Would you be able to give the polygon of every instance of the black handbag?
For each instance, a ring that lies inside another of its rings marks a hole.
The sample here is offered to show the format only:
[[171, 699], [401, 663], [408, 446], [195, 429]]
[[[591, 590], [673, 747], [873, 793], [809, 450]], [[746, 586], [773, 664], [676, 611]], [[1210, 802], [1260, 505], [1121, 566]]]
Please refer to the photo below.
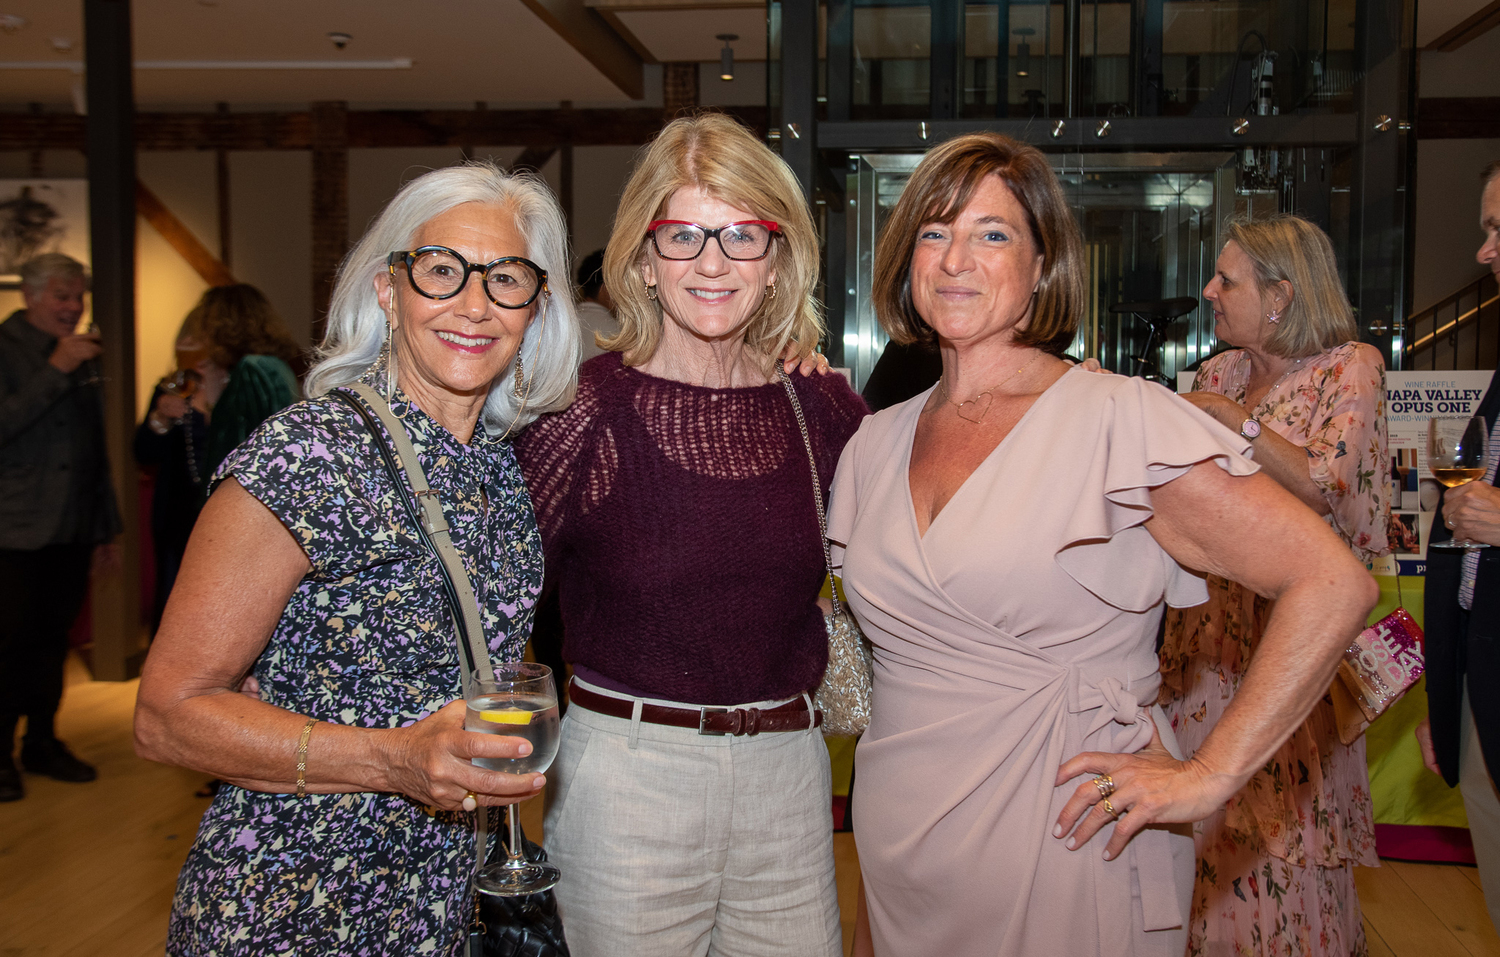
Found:
[[[335, 388], [329, 394], [354, 409], [370, 431], [390, 478], [399, 491], [404, 471], [413, 495], [400, 498], [423, 543], [436, 554], [457, 635], [460, 657], [469, 673], [490, 667], [471, 584], [453, 547], [437, 495], [431, 491], [404, 428], [379, 393], [360, 383], [349, 386], [360, 398]], [[466, 938], [468, 957], [570, 957], [554, 893], [550, 890], [522, 897], [502, 897], [475, 892], [474, 917]], [[522, 835], [524, 855], [531, 860], [546, 860], [543, 850]], [[401, 457], [399, 463], [382, 437], [372, 413], [380, 419]], [[506, 835], [499, 833], [489, 859], [507, 856]], [[481, 842], [487, 829], [482, 822], [478, 832]]]
[[[478, 925], [471, 929], [470, 953], [491, 957], [570, 957], [554, 892], [548, 891], [521, 897], [502, 897], [476, 893]], [[523, 836], [523, 856], [530, 861], [546, 861], [546, 855], [541, 847]], [[506, 829], [501, 829], [489, 861], [504, 860], [508, 850]], [[476, 936], [479, 946], [477, 950], [473, 946]]]

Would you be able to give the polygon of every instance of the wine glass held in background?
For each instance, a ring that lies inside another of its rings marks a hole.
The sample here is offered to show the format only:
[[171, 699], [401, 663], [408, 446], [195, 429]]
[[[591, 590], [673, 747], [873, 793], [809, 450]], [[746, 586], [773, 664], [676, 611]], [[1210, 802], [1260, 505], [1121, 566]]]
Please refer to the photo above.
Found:
[[[1486, 468], [1488, 448], [1488, 432], [1484, 418], [1477, 416], [1465, 418], [1433, 418], [1428, 421], [1427, 461], [1434, 478], [1446, 487], [1453, 488], [1484, 477]], [[1430, 543], [1430, 548], [1476, 549], [1489, 547], [1484, 543], [1455, 539], [1448, 541]]]
[[[474, 765], [517, 775], [547, 771], [557, 752], [560, 740], [560, 725], [557, 693], [550, 667], [532, 662], [515, 662], [495, 665], [493, 679], [475, 679], [467, 696], [465, 730], [523, 738], [532, 744], [531, 754], [515, 759], [474, 759]], [[561, 874], [556, 867], [546, 861], [528, 861], [524, 854], [517, 805], [508, 805], [509, 853], [505, 862], [486, 866], [476, 876], [476, 886], [481, 892], [499, 896], [522, 896], [547, 890], [556, 884]]]

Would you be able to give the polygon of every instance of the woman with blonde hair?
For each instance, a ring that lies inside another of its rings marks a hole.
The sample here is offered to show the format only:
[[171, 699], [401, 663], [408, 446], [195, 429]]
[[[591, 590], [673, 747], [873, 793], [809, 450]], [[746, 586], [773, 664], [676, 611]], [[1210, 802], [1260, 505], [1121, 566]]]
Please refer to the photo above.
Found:
[[[1205, 361], [1187, 398], [1250, 443], [1261, 469], [1321, 517], [1362, 564], [1386, 553], [1391, 494], [1384, 405], [1384, 369], [1379, 350], [1361, 342], [1327, 235], [1305, 219], [1284, 214], [1256, 222], [1233, 221], [1204, 295], [1214, 311], [1217, 338], [1236, 347]], [[1249, 950], [1290, 956], [1364, 954], [1366, 948], [1352, 867], [1377, 864], [1363, 736], [1347, 747], [1338, 738], [1332, 705], [1325, 698], [1226, 806], [1196, 826], [1199, 867], [1194, 890], [1188, 954], [1207, 955]], [[1208, 604], [1167, 614], [1160, 697], [1185, 752], [1192, 756], [1237, 700], [1247, 673], [1261, 652], [1275, 603], [1240, 582], [1210, 574]], [[1224, 528], [1226, 539], [1243, 534], [1239, 528]]]
[[831, 957], [841, 950], [832, 856], [828, 760], [810, 701], [826, 663], [827, 640], [818, 595], [826, 571], [808, 449], [824, 484], [866, 409], [840, 375], [787, 378], [778, 356], [807, 357], [823, 331], [813, 290], [818, 267], [816, 234], [799, 187], [787, 166], [736, 122], [719, 114], [674, 120], [642, 154], [622, 197], [603, 267], [622, 328], [605, 353], [582, 365], [577, 399], [568, 410], [538, 419], [516, 444], [543, 534], [548, 588], [557, 590], [564, 624], [563, 657], [574, 667], [546, 827], [546, 850], [565, 876], [556, 889], [575, 957], [731, 954], [737, 957]]

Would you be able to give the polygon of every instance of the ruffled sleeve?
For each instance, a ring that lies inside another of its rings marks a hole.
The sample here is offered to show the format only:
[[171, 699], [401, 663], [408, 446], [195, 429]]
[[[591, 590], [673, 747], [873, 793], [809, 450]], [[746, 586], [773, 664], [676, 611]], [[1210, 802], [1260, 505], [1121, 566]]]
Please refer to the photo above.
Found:
[[[1155, 384], [1138, 378], [1102, 377], [1085, 381], [1089, 387], [1109, 389], [1091, 441], [1093, 450], [1081, 488], [1088, 490], [1076, 502], [1056, 556], [1057, 564], [1086, 589], [1105, 602], [1128, 611], [1145, 612], [1165, 594], [1168, 605], [1182, 607], [1203, 603], [1209, 598], [1203, 578], [1175, 563], [1142, 526], [1152, 516], [1151, 491], [1176, 479], [1198, 463], [1212, 462], [1233, 476], [1249, 476], [1260, 469], [1249, 457], [1249, 444], [1194, 407]], [[1142, 557], [1155, 554], [1155, 563]]]
[[[1378, 351], [1368, 344], [1351, 343], [1328, 352], [1315, 370], [1312, 386], [1318, 393], [1309, 414], [1306, 448], [1311, 480], [1321, 489], [1331, 511], [1330, 519], [1334, 528], [1362, 561], [1368, 562], [1388, 552], [1387, 529], [1391, 499], [1391, 471], [1386, 431], [1384, 367]], [[1297, 445], [1297, 435], [1286, 436]]]

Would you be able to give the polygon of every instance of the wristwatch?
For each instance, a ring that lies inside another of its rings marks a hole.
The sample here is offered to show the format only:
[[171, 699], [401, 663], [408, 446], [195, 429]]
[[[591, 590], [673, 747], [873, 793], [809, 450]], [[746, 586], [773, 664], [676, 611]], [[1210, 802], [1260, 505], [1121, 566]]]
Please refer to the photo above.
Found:
[[1239, 434], [1248, 440], [1253, 440], [1261, 435], [1262, 429], [1261, 425], [1257, 420], [1252, 417], [1245, 420], [1240, 427]]

